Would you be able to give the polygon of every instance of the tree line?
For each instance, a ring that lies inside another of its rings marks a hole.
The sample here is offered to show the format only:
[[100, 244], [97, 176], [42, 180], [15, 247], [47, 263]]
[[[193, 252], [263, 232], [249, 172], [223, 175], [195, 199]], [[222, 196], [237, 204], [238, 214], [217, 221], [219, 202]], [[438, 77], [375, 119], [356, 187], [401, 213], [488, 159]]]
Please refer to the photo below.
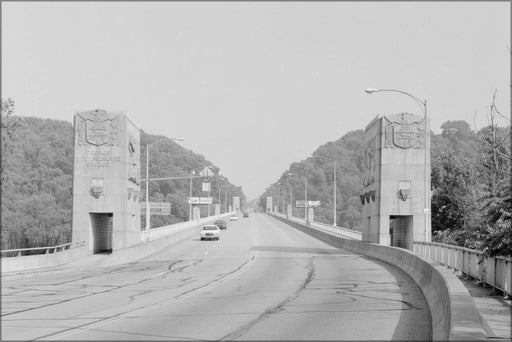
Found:
[[[74, 135], [73, 126], [70, 122], [57, 120], [18, 116], [14, 115], [14, 100], [2, 100], [1, 130], [2, 136], [1, 145], [1, 180], [2, 234], [1, 250], [10, 249], [52, 246], [71, 242], [73, 153]], [[232, 196], [240, 196], [242, 205], [246, 200], [242, 188], [231, 183], [228, 178], [218, 175], [219, 168], [202, 156], [184, 148], [175, 142], [162, 136], [148, 134], [141, 129], [141, 165], [146, 166], [145, 146], [159, 139], [164, 140], [151, 147], [149, 163], [150, 178], [161, 178], [187, 176], [193, 171], [197, 173], [209, 165], [216, 175], [208, 178], [193, 178], [192, 196], [208, 196], [207, 192], [202, 192], [202, 182], [211, 182], [212, 188], [211, 195], [215, 204], [219, 202], [219, 188], [221, 197], [221, 212], [226, 211], [232, 203]], [[149, 201], [171, 202], [171, 215], [151, 216], [151, 227], [157, 227], [189, 220], [189, 178], [164, 181], [150, 181]], [[206, 216], [207, 207], [203, 205], [201, 209], [201, 217]], [[145, 196], [145, 182], [141, 183], [141, 193]], [[141, 167], [141, 177], [146, 178], [145, 167]], [[145, 224], [145, 216], [141, 215], [141, 230]], [[210, 213], [215, 214], [213, 205]]]
[[[466, 121], [447, 121], [441, 125], [441, 134], [431, 133], [431, 195], [432, 235], [433, 241], [482, 250], [485, 256], [512, 255], [511, 145], [510, 140], [511, 135], [510, 120], [501, 114], [493, 100], [488, 115], [489, 125], [473, 131]], [[363, 189], [363, 130], [356, 130], [348, 133], [336, 141], [327, 143], [317, 148], [311, 155], [327, 158], [309, 158], [292, 164], [259, 198], [258, 204], [261, 210], [266, 210], [266, 197], [272, 197], [280, 212], [286, 212], [291, 193], [292, 202], [305, 199], [305, 187], [307, 182], [308, 200], [320, 200], [322, 206], [315, 208], [315, 221], [333, 224], [333, 164], [332, 160], [336, 160], [336, 199], [337, 226], [361, 230], [361, 217], [362, 207], [359, 197]], [[304, 208], [297, 208], [293, 205], [293, 216], [304, 217]], [[502, 127], [497, 123], [506, 123]]]

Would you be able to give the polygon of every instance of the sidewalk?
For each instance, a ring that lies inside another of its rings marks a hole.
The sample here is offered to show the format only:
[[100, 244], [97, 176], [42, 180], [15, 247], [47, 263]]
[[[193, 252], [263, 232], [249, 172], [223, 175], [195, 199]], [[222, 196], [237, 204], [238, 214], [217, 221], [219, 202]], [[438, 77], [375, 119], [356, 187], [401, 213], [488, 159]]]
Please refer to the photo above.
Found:
[[492, 288], [488, 286], [484, 287], [480, 284], [476, 284], [475, 280], [464, 276], [458, 275], [458, 277], [465, 286], [471, 295], [478, 310], [484, 322], [488, 339], [494, 341], [502, 341], [511, 340], [512, 336], [511, 316], [512, 314], [512, 300], [503, 298], [505, 297], [499, 291], [495, 293]]

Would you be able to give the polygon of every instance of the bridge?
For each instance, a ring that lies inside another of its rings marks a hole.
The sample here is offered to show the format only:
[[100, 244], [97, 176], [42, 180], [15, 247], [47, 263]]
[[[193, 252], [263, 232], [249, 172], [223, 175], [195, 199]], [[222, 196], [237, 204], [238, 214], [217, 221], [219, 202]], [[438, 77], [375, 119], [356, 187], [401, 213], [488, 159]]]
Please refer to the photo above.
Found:
[[[139, 130], [124, 116], [98, 110], [78, 114], [75, 118], [75, 166], [73, 190], [73, 240], [70, 244], [43, 248], [47, 254], [23, 256], [23, 250], [2, 251], [2, 340], [126, 340], [130, 339], [203, 340], [485, 340], [493, 337], [468, 291], [453, 272], [460, 271], [480, 279], [510, 296], [512, 262], [511, 258], [494, 258], [478, 264], [478, 252], [430, 243], [427, 192], [422, 196], [409, 196], [429, 187], [425, 164], [405, 165], [406, 160], [423, 160], [422, 144], [415, 140], [420, 119], [403, 114], [392, 117], [382, 125], [379, 117], [371, 122], [365, 149], [368, 161], [365, 177], [365, 193], [361, 195], [364, 223], [363, 232], [314, 222], [314, 208], [306, 208], [305, 219], [292, 217], [290, 207], [287, 215], [278, 212], [267, 202], [267, 213], [252, 213], [247, 217], [240, 215], [238, 203], [224, 214], [217, 206], [214, 214], [200, 218], [190, 199], [189, 221], [169, 226], [140, 230], [140, 177]], [[199, 233], [203, 226], [219, 219], [229, 220], [218, 241], [201, 241]], [[408, 181], [390, 179], [398, 174]], [[403, 134], [407, 139], [397, 139], [396, 134]], [[89, 132], [91, 121], [95, 131]], [[144, 209], [150, 211], [149, 202]]]
[[[470, 296], [451, 270], [404, 249], [362, 242], [351, 232], [336, 231], [315, 223], [308, 225], [297, 218], [287, 218], [283, 215], [251, 213], [249, 217], [230, 222], [219, 241], [200, 242], [199, 233], [202, 224], [196, 222], [186, 227], [166, 227], [167, 233], [160, 232], [160, 237], [108, 254], [94, 254], [51, 267], [39, 267], [23, 270], [23, 260], [73, 255], [73, 249], [52, 253], [48, 255], [2, 258], [2, 262], [19, 259], [18, 271], [2, 272], [2, 340], [126, 340], [130, 339], [203, 340], [232, 340], [237, 339], [260, 340], [349, 340], [486, 339], [486, 330]], [[204, 218], [203, 224], [216, 218]]]

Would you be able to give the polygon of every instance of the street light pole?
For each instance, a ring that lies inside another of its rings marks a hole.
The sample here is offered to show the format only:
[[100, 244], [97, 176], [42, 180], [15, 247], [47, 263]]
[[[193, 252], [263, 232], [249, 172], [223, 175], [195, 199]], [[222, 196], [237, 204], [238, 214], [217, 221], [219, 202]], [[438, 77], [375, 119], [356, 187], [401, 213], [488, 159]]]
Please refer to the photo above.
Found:
[[149, 147], [150, 147], [161, 141], [166, 140], [175, 140], [182, 141], [185, 139], [183, 138], [162, 138], [148, 145], [146, 145], [146, 179], [147, 177], [146, 186], [146, 211], [145, 209], [146, 215], [146, 224], [145, 231], [149, 231], [150, 227], [150, 214], [149, 195], [149, 186], [150, 182], [149, 171]]
[[[289, 178], [287, 178], [287, 183], [289, 187], [290, 193], [290, 203], [289, 201], [291, 208], [290, 217], [293, 217], [293, 212], [292, 195], [292, 187], [289, 181]], [[293, 173], [289, 172], [287, 174], [288, 177], [293, 176]], [[283, 199], [284, 197], [284, 192], [283, 194]], [[284, 202], [284, 199], [283, 200]]]
[[291, 184], [289, 185], [290, 189], [290, 201], [291, 209], [290, 216], [294, 217], [293, 216], [293, 209], [292, 194], [292, 189]]
[[428, 165], [428, 153], [427, 149], [428, 143], [428, 119], [427, 104], [427, 100], [421, 101], [420, 99], [409, 93], [401, 90], [393, 89], [379, 89], [369, 88], [364, 91], [368, 94], [371, 94], [377, 92], [395, 92], [403, 94], [408, 96], [414, 100], [420, 107], [423, 112], [424, 116], [424, 181], [425, 185], [424, 194], [424, 238], [426, 242], [431, 242], [431, 233], [428, 222], [430, 201], [429, 198], [430, 171]]
[[221, 172], [219, 171], [218, 175], [219, 175], [219, 195], [218, 199], [219, 211], [219, 216], [221, 212], [221, 184], [222, 178], [220, 176], [221, 176]]
[[146, 197], [145, 195], [146, 200], [145, 221], [146, 221], [145, 226], [145, 231], [149, 231], [150, 227], [150, 220], [149, 199], [149, 146], [152, 146], [150, 145], [146, 145], [146, 179], [147, 177], [146, 186]]
[[336, 160], [333, 160], [334, 178], [334, 186], [333, 191], [334, 195], [333, 214], [333, 226], [337, 226], [337, 194], [336, 175]]
[[308, 221], [308, 207], [307, 190], [307, 179], [308, 178], [304, 177], [305, 183], [305, 215], [306, 225]]
[[285, 215], [286, 215], [285, 210], [285, 189], [283, 186], [282, 191], [282, 214]]
[[190, 175], [189, 193], [189, 221], [193, 220], [192, 219], [192, 203], [191, 199], [192, 197], [192, 179], [195, 174], [194, 170], [191, 170]]

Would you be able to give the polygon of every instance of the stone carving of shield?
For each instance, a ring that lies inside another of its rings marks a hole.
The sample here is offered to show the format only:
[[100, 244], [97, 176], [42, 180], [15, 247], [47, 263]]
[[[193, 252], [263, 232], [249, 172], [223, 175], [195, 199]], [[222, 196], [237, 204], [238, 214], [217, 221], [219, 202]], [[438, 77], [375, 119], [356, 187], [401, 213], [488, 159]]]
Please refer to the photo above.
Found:
[[109, 128], [108, 124], [111, 120], [100, 121], [86, 120], [85, 125], [86, 125], [85, 134], [86, 141], [90, 143], [97, 146], [106, 144], [110, 141], [111, 137]]
[[393, 143], [397, 146], [405, 149], [413, 147], [417, 144], [418, 134], [418, 128], [416, 124], [394, 124], [393, 127]]

